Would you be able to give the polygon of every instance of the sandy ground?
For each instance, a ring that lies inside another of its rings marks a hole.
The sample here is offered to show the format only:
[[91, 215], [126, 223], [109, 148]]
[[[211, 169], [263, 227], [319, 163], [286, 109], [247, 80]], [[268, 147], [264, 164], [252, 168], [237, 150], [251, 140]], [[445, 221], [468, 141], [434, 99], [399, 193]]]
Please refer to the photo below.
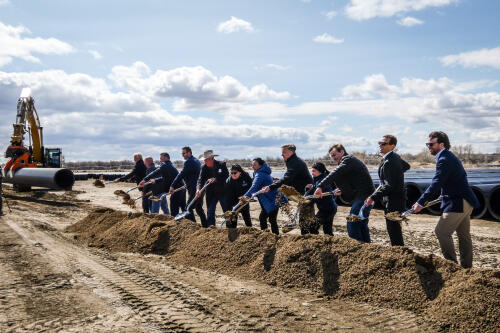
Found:
[[[251, 280], [242, 280], [214, 272], [178, 265], [161, 256], [124, 253], [111, 253], [101, 249], [83, 247], [62, 229], [85, 217], [91, 209], [101, 206], [126, 211], [135, 211], [112, 194], [114, 190], [128, 188], [131, 184], [112, 184], [103, 189], [94, 188], [91, 181], [77, 182], [72, 192], [55, 192], [40, 190], [29, 193], [14, 193], [4, 186], [12, 212], [4, 205], [7, 215], [0, 218], [0, 324], [0, 332], [39, 332], [43, 331], [86, 332], [203, 332], [281, 331], [299, 332], [332, 331], [366, 332], [393, 331], [432, 331], [432, 327], [413, 313], [329, 298], [306, 289], [283, 289]], [[500, 268], [500, 223], [483, 220], [472, 220], [474, 255], [474, 267]], [[438, 217], [427, 215], [419, 215], [411, 218], [409, 225], [403, 228], [406, 245], [417, 252], [441, 255], [433, 230]], [[380, 244], [388, 244], [382, 212], [374, 210], [369, 223], [373, 241]], [[334, 235], [345, 238], [345, 217], [348, 212], [347, 207], [340, 207], [334, 222]], [[254, 226], [258, 226], [259, 205], [254, 203], [251, 209]], [[286, 224], [286, 216], [280, 213], [279, 224]], [[299, 233], [295, 229], [288, 234]]]

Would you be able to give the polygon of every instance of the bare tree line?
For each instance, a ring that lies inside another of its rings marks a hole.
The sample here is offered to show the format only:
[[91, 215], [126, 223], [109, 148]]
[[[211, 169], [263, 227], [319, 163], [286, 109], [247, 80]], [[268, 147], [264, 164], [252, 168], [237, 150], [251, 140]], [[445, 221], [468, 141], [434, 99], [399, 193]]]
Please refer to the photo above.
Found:
[[[472, 166], [489, 166], [500, 167], [500, 153], [492, 153], [490, 154], [475, 152], [472, 145], [458, 145], [451, 148], [452, 152], [460, 158], [464, 164]], [[88, 161], [66, 162], [64, 167], [74, 170], [107, 170], [112, 171], [129, 170], [133, 168], [134, 164], [133, 160], [122, 160], [120, 161]], [[434, 163], [434, 158], [425, 147], [422, 151], [416, 154], [405, 153], [401, 153], [402, 158], [410, 163], [422, 165]], [[380, 155], [371, 153], [361, 152], [353, 152], [354, 155], [362, 160], [366, 165], [376, 167], [380, 162]], [[305, 159], [306, 163], [311, 166], [316, 162], [322, 162], [329, 168], [335, 168], [334, 163], [327, 153], [323, 157], [315, 158]], [[266, 162], [273, 168], [285, 167], [282, 157], [265, 157]], [[226, 160], [228, 165], [235, 164], [239, 164], [245, 168], [251, 168], [252, 159], [247, 158], [245, 159], [234, 159]], [[178, 168], [182, 168], [183, 160], [177, 160], [172, 163]], [[159, 165], [159, 160], [154, 162]]]

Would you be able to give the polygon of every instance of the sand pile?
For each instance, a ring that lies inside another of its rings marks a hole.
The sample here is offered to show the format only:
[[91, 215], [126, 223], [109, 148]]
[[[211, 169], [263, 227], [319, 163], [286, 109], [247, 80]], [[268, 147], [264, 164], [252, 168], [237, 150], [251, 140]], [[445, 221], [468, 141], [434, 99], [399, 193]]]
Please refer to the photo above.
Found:
[[78, 239], [85, 243], [118, 251], [152, 252], [167, 255], [172, 261], [235, 276], [256, 279], [278, 286], [307, 288], [334, 297], [412, 311], [435, 323], [441, 329], [483, 332], [499, 330], [500, 306], [500, 271], [483, 269], [465, 270], [454, 264], [437, 257], [416, 254], [407, 248], [389, 247], [371, 244], [362, 244], [352, 239], [317, 235], [279, 237], [270, 233], [251, 228], [226, 229], [222, 230], [214, 228], [203, 229], [187, 219], [176, 223], [163, 216], [125, 213], [104, 209], [92, 213], [86, 218], [67, 229], [78, 234]]

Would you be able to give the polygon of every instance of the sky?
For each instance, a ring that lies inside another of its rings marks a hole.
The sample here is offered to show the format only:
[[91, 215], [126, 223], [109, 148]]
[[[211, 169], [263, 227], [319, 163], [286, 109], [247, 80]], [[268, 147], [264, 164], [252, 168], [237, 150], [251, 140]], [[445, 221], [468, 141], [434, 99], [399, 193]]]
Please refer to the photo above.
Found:
[[23, 87], [30, 87], [44, 132], [44, 144], [48, 147], [62, 147], [66, 161], [131, 159], [135, 152], [156, 157], [166, 150], [174, 160], [181, 159], [181, 146], [191, 146], [195, 156], [210, 148], [222, 158], [278, 157], [282, 144], [295, 143], [298, 155], [307, 158], [324, 156], [331, 144], [342, 143], [348, 151], [376, 152], [379, 139], [385, 134], [397, 135], [400, 153], [417, 153], [423, 150], [430, 131], [439, 130], [448, 133], [452, 145], [471, 144], [477, 152], [488, 153], [500, 150], [500, 36], [500, 1], [472, 0], [282, 0], [222, 1], [186, 0], [34, 1], [0, 0], [0, 151], [4, 151], [10, 143], [18, 98]]

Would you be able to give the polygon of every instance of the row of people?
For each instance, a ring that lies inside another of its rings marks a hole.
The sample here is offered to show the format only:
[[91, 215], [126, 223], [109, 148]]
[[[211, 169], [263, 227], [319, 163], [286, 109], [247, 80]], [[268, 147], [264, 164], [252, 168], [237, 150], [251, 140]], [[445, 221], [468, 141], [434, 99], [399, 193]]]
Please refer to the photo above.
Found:
[[[374, 201], [382, 201], [385, 213], [404, 211], [406, 200], [404, 184], [404, 173], [411, 167], [395, 151], [398, 139], [392, 135], [384, 135], [378, 143], [382, 159], [378, 171], [380, 185], [375, 189], [372, 179], [365, 164], [353, 155], [349, 154], [341, 143], [330, 146], [328, 153], [338, 166], [330, 173], [322, 163], [316, 163], [309, 172], [306, 163], [297, 156], [295, 144], [281, 146], [282, 154], [287, 170], [280, 179], [274, 181], [268, 164], [259, 157], [252, 160], [253, 178], [238, 165], [231, 165], [231, 175], [225, 163], [217, 160], [212, 150], [205, 151], [198, 159], [193, 156], [191, 147], [182, 147], [184, 166], [180, 172], [173, 166], [167, 153], [160, 154], [161, 165], [155, 169], [152, 159], [146, 158], [149, 170], [138, 153], [134, 157], [136, 164], [133, 171], [120, 179], [125, 179], [135, 176], [138, 184], [145, 187], [151, 181], [152, 192], [161, 198], [160, 206], [164, 213], [176, 215], [179, 210], [185, 210], [185, 191], [174, 192], [180, 187], [185, 186], [191, 203], [188, 218], [195, 221], [195, 210], [204, 228], [215, 224], [215, 214], [217, 203], [225, 212], [237, 204], [242, 196], [249, 198], [258, 191], [264, 192], [257, 197], [261, 207], [259, 218], [261, 229], [266, 229], [269, 223], [273, 233], [279, 234], [277, 219], [280, 203], [275, 200], [282, 185], [292, 186], [301, 195], [314, 192], [314, 199], [310, 204], [302, 205], [299, 220], [302, 234], [318, 233], [318, 226], [302, 220], [314, 213], [314, 204], [317, 208], [316, 217], [322, 226], [325, 234], [333, 235], [332, 225], [337, 209], [333, 196], [324, 197], [323, 192], [336, 190], [336, 195], [341, 194], [352, 201], [350, 214], [362, 217], [361, 221], [347, 222], [347, 230], [349, 237], [365, 242], [370, 242], [369, 217]], [[436, 156], [436, 174], [428, 188], [412, 207], [414, 212], [419, 212], [427, 201], [441, 193], [443, 213], [435, 230], [445, 258], [457, 262], [451, 234], [456, 230], [459, 238], [461, 264], [465, 267], [472, 267], [472, 249], [469, 218], [473, 208], [480, 204], [468, 185], [466, 173], [459, 159], [449, 151], [450, 145], [448, 137], [444, 132], [431, 132], [426, 144], [431, 154]], [[400, 222], [385, 219], [391, 245], [403, 246], [404, 242]], [[249, 207], [245, 207], [240, 211], [246, 226], [251, 226]], [[150, 210], [147, 198], [143, 202], [144, 211], [159, 212], [158, 206], [153, 205]], [[202, 197], [206, 195], [207, 215], [203, 209]], [[171, 194], [169, 211], [166, 197]], [[236, 227], [234, 220], [227, 227]], [[202, 190], [205, 184], [211, 184], [206, 187], [206, 194]]]

